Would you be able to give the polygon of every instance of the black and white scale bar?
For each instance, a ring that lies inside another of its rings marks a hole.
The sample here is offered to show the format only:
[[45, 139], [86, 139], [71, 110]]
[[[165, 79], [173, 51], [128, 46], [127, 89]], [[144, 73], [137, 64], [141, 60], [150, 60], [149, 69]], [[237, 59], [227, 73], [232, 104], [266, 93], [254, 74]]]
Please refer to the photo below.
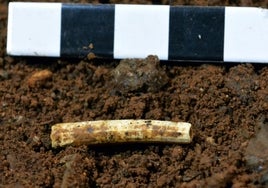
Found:
[[118, 59], [125, 58], [143, 58], [150, 54], [156, 55], [162, 60], [190, 60], [213, 61], [236, 62], [253, 62], [268, 63], [268, 9], [241, 7], [203, 7], [156, 5], [107, 5], [75, 4], [49, 3], [29, 3], [13, 2], [9, 4], [7, 50], [8, 55], [21, 56], [40, 56], [63, 57], [84, 57], [91, 52], [97, 56], [114, 58]]

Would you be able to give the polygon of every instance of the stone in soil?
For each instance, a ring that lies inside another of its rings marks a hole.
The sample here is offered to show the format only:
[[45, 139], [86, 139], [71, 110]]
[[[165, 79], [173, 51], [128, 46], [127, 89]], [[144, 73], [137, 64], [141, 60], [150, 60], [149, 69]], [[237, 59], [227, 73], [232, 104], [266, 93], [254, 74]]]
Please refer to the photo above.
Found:
[[163, 69], [159, 64], [159, 60], [157, 56], [149, 56], [145, 59], [127, 59], [121, 60], [119, 64], [112, 72], [113, 82], [115, 86], [115, 90], [121, 93], [125, 94], [131, 92], [156, 92], [164, 86], [168, 81], [168, 77]]
[[28, 78], [27, 83], [30, 88], [39, 87], [46, 85], [46, 82], [50, 80], [51, 80], [53, 73], [49, 70], [45, 69], [45, 70], [38, 71], [34, 73]]

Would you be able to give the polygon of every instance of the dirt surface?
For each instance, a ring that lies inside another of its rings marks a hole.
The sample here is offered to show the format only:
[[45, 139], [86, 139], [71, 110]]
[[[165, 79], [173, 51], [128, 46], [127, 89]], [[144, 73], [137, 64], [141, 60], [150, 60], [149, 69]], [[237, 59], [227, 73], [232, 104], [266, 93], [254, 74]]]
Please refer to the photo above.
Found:
[[[113, 86], [111, 76], [120, 62], [113, 60], [90, 60], [8, 57], [5, 52], [6, 38], [7, 1], [1, 1], [0, 10], [0, 187], [145, 187], [268, 187], [268, 169], [267, 165], [268, 153], [267, 139], [268, 125], [268, 66], [258, 64], [231, 64], [187, 63], [161, 62], [156, 70], [167, 77], [160, 82], [161, 87], [152, 85], [152, 81], [145, 80], [143, 84], [131, 89], [127, 88], [124, 92], [115, 92], [121, 85]], [[188, 145], [147, 144], [134, 144], [98, 146], [90, 147], [86, 146], [52, 149], [50, 138], [51, 126], [56, 123], [64, 122], [109, 119], [125, 119], [127, 118], [184, 121], [192, 123], [195, 136], [192, 143]], [[205, 1], [187, 0], [173, 0], [171, 4], [202, 5], [228, 5], [239, 6], [243, 5], [268, 7], [268, 0], [257, 1], [249, 0], [209, 0]], [[135, 2], [111, 0], [100, 3], [152, 3], [148, 1], [136, 0]], [[167, 1], [153, 1], [153, 3], [167, 4]]]

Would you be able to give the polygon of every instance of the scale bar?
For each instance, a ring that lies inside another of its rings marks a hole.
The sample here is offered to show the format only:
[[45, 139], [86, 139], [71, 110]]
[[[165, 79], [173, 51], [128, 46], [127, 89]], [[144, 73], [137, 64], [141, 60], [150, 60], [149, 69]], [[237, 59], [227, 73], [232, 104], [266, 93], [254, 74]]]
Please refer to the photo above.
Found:
[[7, 54], [15, 56], [35, 56], [58, 57], [69, 57], [82, 58], [86, 56], [90, 53], [94, 53], [97, 56], [119, 59], [126, 58], [144, 58], [149, 55], [156, 55], [162, 60], [216, 61], [221, 62], [245, 62], [268, 63], [268, 10], [260, 8], [240, 7], [208, 7], [186, 6], [151, 5], [103, 5], [81, 4], [51, 3], [40, 3], [10, 2], [9, 6], [7, 44]]

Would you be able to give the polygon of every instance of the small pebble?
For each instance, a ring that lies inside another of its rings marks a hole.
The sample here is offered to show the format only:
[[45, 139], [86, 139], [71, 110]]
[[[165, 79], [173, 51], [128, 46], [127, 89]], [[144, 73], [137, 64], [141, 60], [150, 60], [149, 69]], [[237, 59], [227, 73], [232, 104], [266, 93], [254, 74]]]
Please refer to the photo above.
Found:
[[266, 170], [262, 175], [260, 178], [260, 183], [264, 185], [268, 185], [268, 170]]
[[261, 128], [256, 132], [255, 136], [251, 138], [245, 151], [245, 155], [246, 165], [249, 169], [254, 171], [260, 173], [266, 172], [266, 175], [263, 176], [263, 181], [267, 181], [268, 173], [267, 175], [268, 169], [268, 144], [267, 146], [268, 140], [268, 125], [265, 119], [265, 117], [258, 122], [257, 121], [257, 126]]
[[264, 161], [264, 160], [256, 156], [252, 155], [253, 156], [247, 155], [245, 156], [246, 162], [247, 167], [258, 172], [259, 171], [261, 171], [263, 167], [262, 168]]
[[47, 70], [43, 70], [36, 72], [29, 77], [27, 81], [28, 86], [32, 88], [37, 87], [43, 86], [45, 85], [47, 81], [51, 80], [53, 73], [49, 70], [45, 69]]
[[0, 80], [7, 80], [9, 77], [9, 73], [8, 72], [4, 70], [0, 70]]
[[95, 59], [96, 57], [97, 56], [93, 53], [92, 52], [88, 53], [87, 58], [89, 60]]
[[156, 92], [160, 90], [163, 86], [167, 84], [168, 80], [168, 77], [165, 72], [160, 66], [159, 60], [157, 56], [149, 56], [144, 59], [127, 59], [121, 60], [118, 66], [113, 70], [111, 74], [113, 78], [112, 80], [115, 85], [115, 90], [120, 93], [139, 92]]

